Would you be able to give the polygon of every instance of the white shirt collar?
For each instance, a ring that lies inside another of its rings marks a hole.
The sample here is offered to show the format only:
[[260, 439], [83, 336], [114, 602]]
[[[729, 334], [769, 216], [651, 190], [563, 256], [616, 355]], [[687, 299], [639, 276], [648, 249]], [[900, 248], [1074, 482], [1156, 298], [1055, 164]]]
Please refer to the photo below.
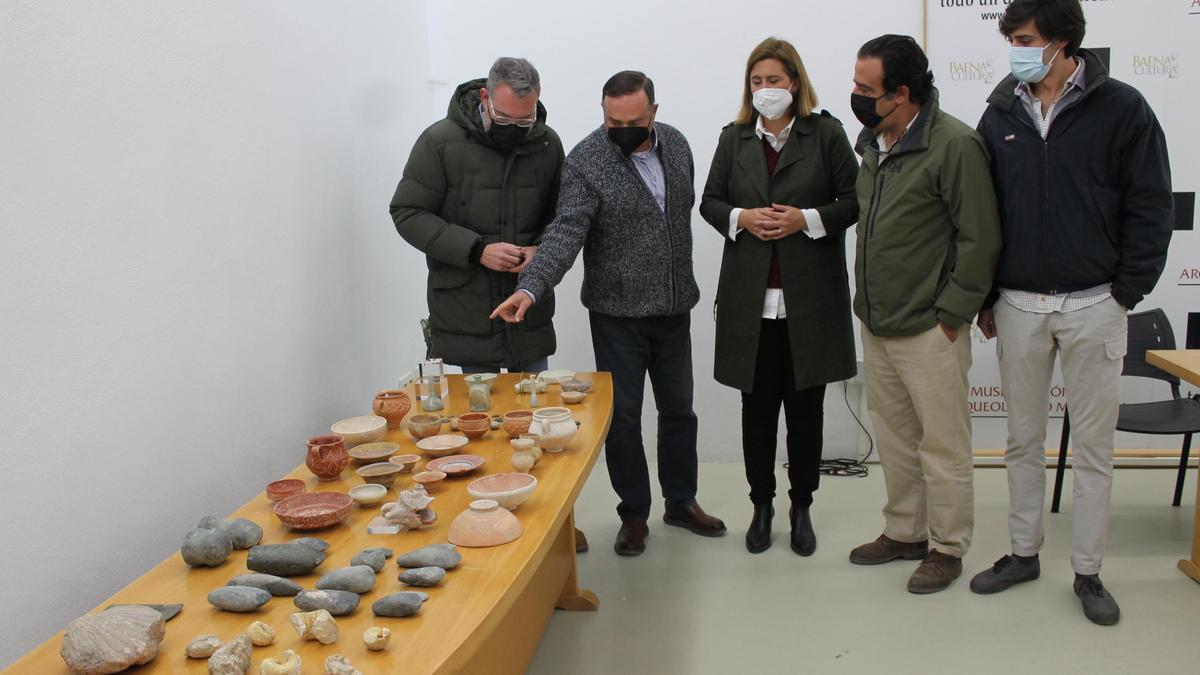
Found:
[[774, 150], [779, 153], [787, 142], [796, 119], [794, 115], [784, 129], [776, 136], [766, 130], [762, 115], [760, 113], [757, 118], [755, 133], [760, 139], [766, 137]]
[[[881, 133], [876, 135], [876, 139], [880, 150], [880, 154], [886, 155], [890, 150], [886, 143], [885, 135]], [[904, 133], [897, 142], [897, 145], [911, 129], [913, 125], [921, 114], [918, 112], [908, 124]]]

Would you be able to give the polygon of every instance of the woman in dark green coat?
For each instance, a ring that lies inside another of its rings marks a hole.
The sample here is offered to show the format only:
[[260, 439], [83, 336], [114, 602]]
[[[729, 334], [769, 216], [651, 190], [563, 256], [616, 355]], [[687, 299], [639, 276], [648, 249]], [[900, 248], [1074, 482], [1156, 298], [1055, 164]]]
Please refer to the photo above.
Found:
[[701, 202], [701, 214], [725, 239], [716, 306], [715, 379], [742, 392], [742, 437], [746, 471], [754, 513], [746, 538], [747, 549], [756, 554], [769, 548], [774, 511], [776, 439], [780, 405], [785, 409], [791, 502], [791, 548], [802, 556], [811, 555], [817, 546], [809, 512], [819, 480], [825, 384], [851, 378], [856, 370], [844, 245], [845, 230], [858, 219], [855, 183], [858, 165], [841, 124], [826, 112], [814, 113], [817, 99], [798, 53], [790, 43], [770, 37], [755, 48], [747, 62], [742, 105], [738, 119], [722, 131]]

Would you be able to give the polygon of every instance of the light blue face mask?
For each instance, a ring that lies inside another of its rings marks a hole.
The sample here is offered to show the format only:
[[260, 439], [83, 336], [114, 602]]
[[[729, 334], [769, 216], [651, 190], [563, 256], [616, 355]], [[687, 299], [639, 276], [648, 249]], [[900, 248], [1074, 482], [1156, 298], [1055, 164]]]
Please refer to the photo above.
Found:
[[1043, 56], [1045, 48], [1011, 46], [1010, 51], [1010, 66], [1012, 74], [1020, 81], [1029, 84], [1041, 82], [1047, 75], [1061, 50], [1056, 51], [1049, 63], [1043, 63]]

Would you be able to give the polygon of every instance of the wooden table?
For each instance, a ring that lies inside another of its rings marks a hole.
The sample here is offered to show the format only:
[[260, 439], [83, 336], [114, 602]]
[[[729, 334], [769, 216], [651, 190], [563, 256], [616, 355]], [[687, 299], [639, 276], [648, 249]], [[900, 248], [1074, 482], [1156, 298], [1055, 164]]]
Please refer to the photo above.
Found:
[[[1176, 376], [1194, 385], [1200, 386], [1200, 350], [1148, 350], [1146, 358], [1147, 363]], [[1198, 469], [1197, 494], [1191, 557], [1178, 562], [1179, 569], [1193, 580], [1200, 582], [1200, 469]]]
[[[187, 568], [178, 552], [101, 604], [97, 610], [114, 603], [184, 603], [183, 613], [169, 622], [157, 659], [136, 671], [206, 673], [206, 660], [186, 659], [183, 649], [194, 637], [215, 632], [224, 643], [258, 619], [271, 625], [278, 637], [272, 646], [255, 648], [251, 672], [257, 674], [261, 661], [292, 649], [302, 656], [304, 673], [322, 672], [327, 655], [344, 654], [364, 673], [524, 673], [554, 609], [597, 610], [597, 596], [577, 586], [573, 505], [594, 465], [608, 430], [612, 412], [612, 387], [609, 373], [579, 375], [594, 382], [594, 392], [581, 404], [569, 407], [582, 426], [563, 453], [545, 453], [531, 473], [540, 480], [534, 495], [515, 512], [526, 530], [521, 538], [506, 545], [482, 549], [458, 548], [464, 560], [437, 588], [417, 589], [400, 584], [394, 557], [378, 576], [374, 590], [363, 595], [354, 614], [337, 618], [341, 636], [332, 646], [300, 641], [287, 617], [297, 610], [290, 597], [275, 597], [257, 611], [243, 614], [217, 610], [206, 601], [206, 593], [246, 570], [246, 551], [237, 551], [218, 568]], [[263, 543], [278, 543], [304, 536], [319, 536], [331, 544], [326, 561], [311, 575], [292, 578], [310, 590], [321, 574], [346, 565], [364, 547], [392, 547], [397, 555], [431, 543], [445, 542], [449, 524], [470, 502], [465, 486], [478, 476], [512, 470], [507, 435], [499, 429], [468, 445], [462, 452], [486, 457], [485, 466], [466, 477], [448, 478], [434, 495], [438, 522], [428, 530], [390, 535], [368, 535], [366, 525], [379, 509], [354, 507], [350, 518], [341, 525], [313, 532], [293, 532], [278, 523], [264, 494], [259, 494], [231, 515], [255, 521], [264, 528]], [[374, 617], [370, 608], [375, 599], [400, 590], [425, 590], [431, 596], [417, 616], [399, 619]], [[6, 672], [48, 674], [69, 672], [59, 654], [61, 631], [13, 664]], [[529, 407], [529, 396], [513, 393], [517, 375], [500, 375], [494, 383], [492, 414]], [[303, 464], [287, 476], [305, 479], [310, 491], [345, 491], [361, 482], [349, 465], [339, 481], [319, 483]], [[367, 652], [361, 636], [369, 626], [387, 626], [392, 632], [389, 648], [381, 652]], [[466, 413], [466, 389], [461, 376], [451, 376], [448, 415]], [[401, 443], [401, 453], [418, 452], [406, 431], [389, 431], [386, 440]], [[561, 405], [560, 389], [552, 385], [539, 398], [540, 407]], [[401, 474], [386, 500], [411, 485], [411, 474]], [[296, 438], [296, 457], [304, 457], [304, 438]], [[411, 415], [421, 412], [416, 401]]]

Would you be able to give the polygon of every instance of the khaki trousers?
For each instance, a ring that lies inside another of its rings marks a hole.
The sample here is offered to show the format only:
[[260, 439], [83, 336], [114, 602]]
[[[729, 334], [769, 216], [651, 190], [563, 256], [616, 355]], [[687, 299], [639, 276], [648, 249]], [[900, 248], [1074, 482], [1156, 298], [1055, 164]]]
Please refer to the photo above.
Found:
[[1041, 314], [1018, 310], [1001, 298], [993, 308], [998, 336], [996, 346], [1004, 398], [1008, 409], [1008, 439], [1005, 458], [1010, 494], [1009, 526], [1013, 553], [1023, 556], [1036, 555], [1042, 546], [1046, 475], [1045, 440], [1049, 401], [1048, 392], [1057, 352], [1066, 388], [1071, 427], [1073, 484], [1072, 565], [1078, 574], [1098, 574], [1107, 538], [1113, 464], [1115, 426], [1119, 407], [1119, 381], [1127, 339], [1127, 314], [1112, 297], [1098, 304], [1072, 312]]
[[936, 324], [933, 328], [915, 336], [887, 338], [874, 336], [864, 325], [862, 332], [867, 400], [887, 490], [884, 534], [895, 541], [910, 543], [929, 540], [930, 548], [961, 559], [969, 548], [973, 530], [974, 506], [970, 411], [968, 405], [968, 373], [971, 363], [970, 326], [964, 326], [952, 343]]

